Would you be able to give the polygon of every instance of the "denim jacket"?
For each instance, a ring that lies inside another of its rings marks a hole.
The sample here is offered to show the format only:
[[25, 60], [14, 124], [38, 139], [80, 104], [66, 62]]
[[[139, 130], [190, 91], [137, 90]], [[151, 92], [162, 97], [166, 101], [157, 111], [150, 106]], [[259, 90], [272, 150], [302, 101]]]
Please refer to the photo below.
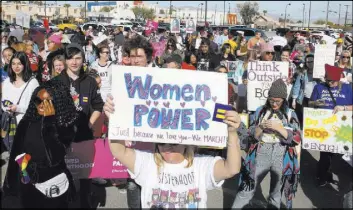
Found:
[[292, 88], [291, 93], [291, 98], [296, 99], [296, 103], [301, 104], [302, 104], [304, 98], [305, 84], [308, 82], [312, 82], [316, 83], [316, 81], [309, 81], [309, 79], [306, 71], [302, 73], [298, 73], [295, 77], [295, 82]]

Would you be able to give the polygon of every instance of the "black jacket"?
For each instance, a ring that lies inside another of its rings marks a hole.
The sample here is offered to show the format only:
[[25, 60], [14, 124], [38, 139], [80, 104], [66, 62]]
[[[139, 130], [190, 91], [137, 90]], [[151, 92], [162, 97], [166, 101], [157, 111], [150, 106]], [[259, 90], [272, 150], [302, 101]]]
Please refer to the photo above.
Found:
[[[20, 122], [16, 130], [14, 141], [10, 155], [8, 166], [3, 188], [5, 196], [19, 196], [21, 180], [20, 172], [21, 173], [18, 163], [14, 160], [17, 156], [27, 151], [25, 147], [26, 141], [39, 141], [38, 145], [45, 146], [42, 148], [38, 148], [41, 152], [36, 152], [35, 154], [31, 154], [32, 157], [26, 169], [26, 170], [30, 177], [32, 182], [37, 183], [41, 183], [63, 172], [67, 174], [69, 181], [72, 181], [72, 177], [69, 171], [67, 170], [65, 162], [66, 149], [69, 147], [75, 136], [75, 127], [74, 125], [67, 127], [59, 127], [56, 123], [55, 116], [51, 116], [49, 117], [43, 117], [40, 122], [35, 122], [23, 119]], [[35, 128], [39, 123], [40, 132], [39, 130], [37, 135], [35, 130], [33, 133], [37, 136], [27, 136], [29, 129]], [[44, 174], [40, 172], [45, 172]]]
[[79, 142], [87, 140], [93, 140], [93, 133], [89, 126], [89, 120], [93, 112], [96, 111], [102, 112], [104, 104], [100, 93], [96, 80], [89, 76], [83, 73], [81, 75], [77, 80], [73, 81], [68, 75], [66, 71], [64, 71], [55, 78], [63, 82], [70, 90], [71, 96], [73, 97], [74, 103], [79, 114], [79, 116], [76, 124], [77, 126], [77, 134], [74, 141]]

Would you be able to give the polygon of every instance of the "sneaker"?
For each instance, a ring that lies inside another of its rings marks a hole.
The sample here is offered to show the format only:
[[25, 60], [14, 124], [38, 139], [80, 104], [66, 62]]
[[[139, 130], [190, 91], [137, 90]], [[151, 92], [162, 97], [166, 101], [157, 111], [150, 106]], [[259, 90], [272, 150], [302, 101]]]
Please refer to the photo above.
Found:
[[101, 178], [94, 178], [93, 180], [92, 178], [92, 183], [95, 184], [103, 185], [107, 184], [107, 181], [105, 179]]

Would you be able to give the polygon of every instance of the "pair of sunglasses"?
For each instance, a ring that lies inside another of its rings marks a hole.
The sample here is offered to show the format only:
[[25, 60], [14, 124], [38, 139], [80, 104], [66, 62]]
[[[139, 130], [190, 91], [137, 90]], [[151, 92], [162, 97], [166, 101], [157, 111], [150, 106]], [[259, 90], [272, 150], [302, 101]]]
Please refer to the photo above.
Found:
[[[43, 102], [44, 101], [39, 98], [40, 97], [35, 97], [34, 100], [34, 102], [37, 106]], [[45, 100], [51, 101], [49, 100], [53, 100], [51, 97]]]
[[266, 52], [266, 55], [271, 55], [269, 54], [273, 55], [276, 53], [273, 52]]
[[349, 59], [351, 57], [347, 56], [341, 56], [341, 58], [345, 58]]

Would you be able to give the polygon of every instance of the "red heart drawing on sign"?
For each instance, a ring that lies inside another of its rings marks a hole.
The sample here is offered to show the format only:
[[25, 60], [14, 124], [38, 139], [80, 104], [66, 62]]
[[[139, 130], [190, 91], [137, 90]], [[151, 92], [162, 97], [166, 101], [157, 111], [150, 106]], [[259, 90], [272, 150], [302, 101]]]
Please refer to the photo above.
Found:
[[212, 99], [215, 103], [217, 99], [217, 96], [213, 96], [215, 97], [212, 97]]
[[146, 103], [149, 107], [151, 103], [151, 101], [149, 100], [147, 100]]
[[154, 101], [154, 105], [157, 106], [158, 106], [159, 101], [158, 103], [158, 101]]
[[183, 107], [184, 109], [185, 105], [185, 102], [181, 102], [180, 104], [182, 108]]

